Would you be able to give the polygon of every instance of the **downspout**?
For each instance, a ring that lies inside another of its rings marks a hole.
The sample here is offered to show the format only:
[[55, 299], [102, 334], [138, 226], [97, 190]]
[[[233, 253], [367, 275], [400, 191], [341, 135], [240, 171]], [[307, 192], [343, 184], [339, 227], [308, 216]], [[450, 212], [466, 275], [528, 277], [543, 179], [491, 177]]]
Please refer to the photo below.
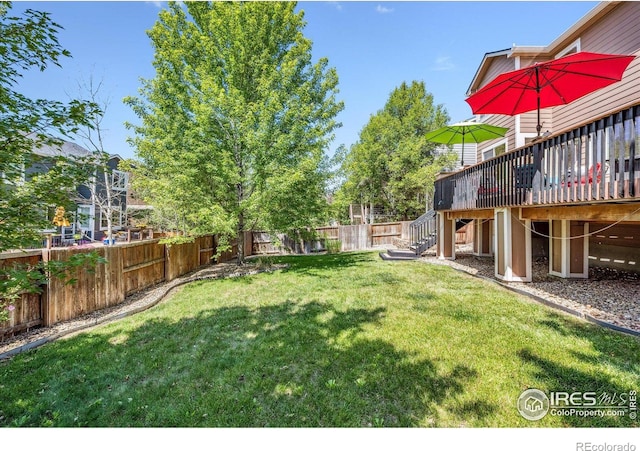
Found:
[[539, 72], [539, 68], [537, 65], [535, 68], [536, 82], [537, 104], [537, 123], [536, 128], [537, 132], [537, 136], [539, 139], [542, 126], [541, 127], [540, 112], [540, 91]]
[[[521, 118], [520, 113], [514, 117], [515, 147], [517, 148], [521, 146], [524, 145], [524, 139], [521, 135]], [[521, 65], [520, 56], [516, 56], [514, 62], [514, 70], [520, 69]]]

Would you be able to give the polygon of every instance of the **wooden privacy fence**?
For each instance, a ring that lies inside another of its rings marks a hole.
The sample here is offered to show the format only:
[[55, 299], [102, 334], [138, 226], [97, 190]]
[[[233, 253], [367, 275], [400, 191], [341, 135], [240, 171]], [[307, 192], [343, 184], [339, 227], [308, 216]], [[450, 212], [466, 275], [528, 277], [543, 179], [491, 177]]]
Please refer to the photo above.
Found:
[[[30, 252], [5, 254], [0, 256], [0, 267], [15, 264], [37, 264], [40, 260], [65, 261], [73, 254], [95, 251], [108, 262], [91, 269], [80, 268], [69, 276], [77, 279], [76, 283], [65, 285], [64, 281], [52, 278], [40, 294], [25, 294], [17, 301], [8, 321], [0, 323], [0, 338], [37, 326], [48, 326], [78, 317], [91, 312], [120, 304], [128, 295], [162, 282], [169, 282], [202, 266], [211, 264], [217, 248], [217, 240], [213, 235], [197, 237], [194, 242], [169, 246], [159, 243], [158, 239], [112, 246], [85, 248], [76, 247], [45, 249]], [[231, 251], [222, 254], [216, 261], [221, 262], [230, 260], [237, 255], [237, 246], [234, 245]]]
[[[16, 329], [21, 330], [38, 326], [42, 324], [41, 309], [41, 294], [24, 293], [14, 304], [15, 309], [9, 314], [9, 320], [5, 322], [0, 322], [0, 338], [2, 338], [6, 329], [8, 331]], [[0, 268], [8, 268], [14, 265], [36, 265], [42, 260], [42, 253], [39, 249], [35, 251], [17, 252], [4, 254], [0, 254]]]
[[[77, 281], [73, 284], [65, 284], [63, 280], [51, 279], [40, 294], [25, 294], [17, 301], [8, 321], [0, 323], [0, 339], [33, 327], [46, 326], [73, 319], [88, 313], [120, 304], [131, 294], [162, 282], [168, 282], [210, 263], [218, 248], [217, 238], [212, 235], [197, 237], [194, 242], [168, 246], [160, 243], [158, 239], [134, 242], [112, 246], [55, 248], [24, 252], [0, 254], [0, 267], [21, 264], [35, 265], [41, 261], [65, 261], [75, 254], [95, 251], [108, 262], [89, 269], [81, 267], [69, 275]], [[302, 241], [281, 235], [279, 244], [273, 243], [269, 235], [263, 232], [246, 232], [244, 239], [244, 255], [279, 253], [308, 253], [326, 250], [327, 241], [338, 241], [342, 251], [362, 250], [393, 244], [393, 239], [409, 239], [409, 221], [379, 224], [329, 227], [316, 228], [319, 238], [312, 241]], [[221, 254], [216, 261], [221, 262], [232, 260], [237, 254], [237, 245], [233, 244], [232, 249]]]
[[252, 254], [257, 255], [284, 253], [306, 253], [317, 252], [327, 250], [327, 241], [339, 241], [341, 251], [347, 251], [364, 250], [382, 246], [393, 245], [395, 239], [409, 240], [409, 220], [401, 222], [341, 226], [321, 227], [315, 229], [317, 239], [311, 240], [298, 240], [283, 234], [277, 234], [277, 240], [272, 238], [267, 232], [253, 232], [253, 245]]

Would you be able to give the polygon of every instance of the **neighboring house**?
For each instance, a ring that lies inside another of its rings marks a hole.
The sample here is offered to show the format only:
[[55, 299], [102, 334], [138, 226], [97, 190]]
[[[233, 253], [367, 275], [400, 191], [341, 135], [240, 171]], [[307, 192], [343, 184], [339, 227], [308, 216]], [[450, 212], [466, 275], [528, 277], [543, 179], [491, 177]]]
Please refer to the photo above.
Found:
[[[74, 236], [82, 235], [86, 239], [98, 241], [104, 239], [107, 229], [107, 212], [101, 206], [100, 198], [104, 198], [106, 192], [104, 172], [97, 168], [91, 180], [77, 188], [77, 197], [72, 199], [77, 205], [77, 212], [67, 212], [70, 226], [55, 227], [52, 222], [52, 228], [42, 232], [47, 233], [60, 234], [59, 241], [74, 241]], [[110, 155], [107, 164], [110, 172], [107, 176], [109, 187], [113, 196], [112, 204], [115, 208], [113, 215], [113, 231], [119, 231], [126, 227], [126, 204], [128, 189], [128, 174], [117, 169], [118, 165], [122, 158], [117, 155]], [[45, 158], [41, 162], [25, 170], [25, 176], [45, 171], [48, 165], [46, 157], [63, 156], [68, 157], [85, 158], [91, 156], [92, 152], [72, 142], [64, 141], [61, 145], [43, 145], [33, 150], [35, 154]], [[49, 206], [53, 212], [55, 206]]]
[[450, 150], [457, 155], [456, 164], [453, 170], [457, 170], [462, 169], [462, 163], [464, 163], [464, 166], [475, 165], [478, 161], [477, 156], [478, 144], [469, 142], [471, 143], [465, 143], [463, 148], [463, 144], [455, 144], [448, 146], [443, 145], [437, 149], [437, 153], [438, 152], [443, 154]]
[[387, 222], [393, 220], [394, 216], [388, 212], [382, 207], [366, 205], [367, 204], [350, 204], [349, 209], [350, 225], [370, 224]]
[[634, 55], [638, 56], [628, 67], [621, 81], [568, 104], [541, 110], [542, 138], [536, 139], [536, 111], [515, 116], [499, 115], [476, 116], [478, 121], [510, 129], [504, 138], [481, 143], [477, 147], [477, 164], [460, 171], [441, 175], [437, 181], [434, 208], [438, 214], [438, 255], [442, 258], [455, 259], [455, 228], [465, 220], [475, 220], [474, 252], [479, 255], [494, 255], [496, 278], [508, 281], [531, 281], [532, 258], [543, 256], [549, 258], [549, 273], [561, 277], [588, 277], [589, 265], [613, 265], [620, 268], [640, 270], [640, 152], [636, 151], [640, 124], [640, 2], [602, 2], [549, 45], [537, 47], [518, 46], [485, 54], [468, 90], [469, 96], [501, 73], [580, 51]]
[[126, 198], [126, 208], [127, 226], [134, 229], [141, 229], [149, 227], [152, 220], [151, 215], [154, 207], [146, 203], [131, 187], [131, 180], [132, 174], [129, 174], [128, 183], [129, 181]]

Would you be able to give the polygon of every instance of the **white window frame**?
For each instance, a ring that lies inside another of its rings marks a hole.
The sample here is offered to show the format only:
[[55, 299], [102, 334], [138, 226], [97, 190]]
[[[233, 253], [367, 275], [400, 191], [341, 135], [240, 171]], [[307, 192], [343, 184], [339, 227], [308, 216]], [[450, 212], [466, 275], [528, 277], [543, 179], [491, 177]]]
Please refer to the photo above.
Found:
[[483, 161], [485, 161], [496, 156], [495, 151], [496, 148], [501, 146], [504, 145], [505, 147], [504, 153], [508, 152], [508, 140], [505, 138], [487, 149], [482, 151], [482, 157]]
[[[78, 225], [81, 230], [93, 231], [94, 213], [94, 206], [87, 204], [81, 204], [83, 205], [78, 205], [77, 210]], [[86, 218], [82, 219], [80, 217], [86, 214]]]
[[128, 182], [128, 173], [123, 171], [113, 170], [111, 176], [111, 189], [119, 191], [126, 191]]
[[[113, 206], [113, 218], [112, 225], [113, 229], [117, 229], [122, 228], [123, 216], [122, 206]], [[100, 207], [100, 231], [104, 231], [108, 229], [106, 218], [106, 213], [104, 209]]]
[[579, 52], [581, 51], [581, 40], [582, 39], [578, 38], [558, 53], [555, 55], [555, 59], [565, 56], [574, 52], [572, 51]]

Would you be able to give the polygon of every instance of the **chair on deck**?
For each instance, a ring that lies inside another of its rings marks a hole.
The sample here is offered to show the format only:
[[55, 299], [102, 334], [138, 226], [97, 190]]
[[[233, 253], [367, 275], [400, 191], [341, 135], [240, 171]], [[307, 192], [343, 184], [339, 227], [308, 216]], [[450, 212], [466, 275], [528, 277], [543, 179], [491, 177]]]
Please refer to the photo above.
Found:
[[[588, 171], [587, 175], [582, 175], [580, 179], [579, 184], [584, 184], [588, 183], [590, 184], [594, 182], [593, 173], [594, 175], [594, 166], [591, 166]], [[597, 163], [595, 166], [596, 177], [596, 181], [600, 183], [602, 176], [601, 163]], [[570, 187], [574, 183], [578, 184], [578, 181], [574, 179], [575, 180], [569, 180], [566, 185]]]

